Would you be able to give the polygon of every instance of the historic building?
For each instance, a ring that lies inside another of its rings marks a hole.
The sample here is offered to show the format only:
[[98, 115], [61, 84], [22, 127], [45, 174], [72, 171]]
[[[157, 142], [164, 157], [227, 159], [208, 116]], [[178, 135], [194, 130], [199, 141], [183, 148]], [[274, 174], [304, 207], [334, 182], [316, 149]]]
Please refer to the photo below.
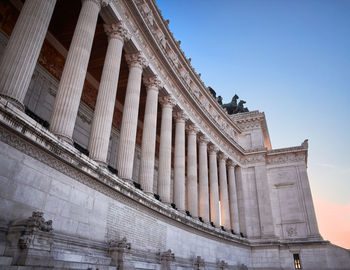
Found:
[[350, 269], [349, 251], [333, 245], [320, 237], [307, 175], [307, 141], [295, 147], [272, 150], [264, 112], [254, 111], [229, 114], [211, 94], [171, 33], [154, 0], [2, 0], [0, 7], [0, 269], [264, 269]]

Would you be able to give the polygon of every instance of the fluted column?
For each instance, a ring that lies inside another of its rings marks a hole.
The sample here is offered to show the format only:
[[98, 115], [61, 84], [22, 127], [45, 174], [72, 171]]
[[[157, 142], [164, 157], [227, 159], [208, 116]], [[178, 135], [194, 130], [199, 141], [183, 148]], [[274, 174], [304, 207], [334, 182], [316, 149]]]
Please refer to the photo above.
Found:
[[142, 74], [143, 68], [146, 64], [144, 57], [139, 53], [125, 55], [129, 66], [129, 71], [128, 80], [125, 99], [123, 113], [118, 153], [117, 160], [117, 167], [119, 175], [122, 178], [131, 180], [132, 176], [135, 148], [139, 105]]
[[216, 226], [220, 226], [219, 201], [218, 176], [217, 165], [217, 154], [218, 148], [214, 145], [210, 145], [209, 148], [209, 172], [210, 194], [210, 216], [211, 222], [213, 222]]
[[153, 193], [154, 166], [155, 153], [156, 133], [157, 117], [158, 95], [159, 90], [162, 86], [161, 82], [155, 75], [144, 80], [146, 86], [147, 92], [146, 102], [144, 118], [141, 151], [140, 178], [139, 176], [141, 187], [145, 193]]
[[191, 213], [192, 217], [198, 217], [198, 196], [197, 173], [197, 138], [198, 128], [194, 124], [190, 124], [187, 128], [188, 138], [187, 136], [188, 141], [187, 154], [187, 188], [186, 192], [187, 196], [188, 211]]
[[239, 218], [238, 208], [237, 191], [235, 177], [235, 164], [230, 160], [229, 159], [227, 163], [228, 169], [228, 179], [229, 191], [230, 211], [231, 223], [231, 227], [235, 233], [240, 233]]
[[209, 209], [209, 193], [208, 170], [208, 162], [207, 145], [209, 141], [205, 135], [201, 135], [200, 137], [199, 135], [199, 156], [198, 154], [199, 162], [199, 214], [202, 218], [204, 222], [209, 222], [210, 220]]
[[75, 123], [87, 70], [91, 50], [98, 16], [101, 6], [101, 2], [97, 0], [83, 0], [81, 9], [78, 20], [70, 46], [57, 92], [50, 123], [50, 128], [52, 132], [66, 141], [71, 142]]
[[171, 96], [167, 95], [159, 98], [160, 103], [162, 107], [162, 117], [161, 121], [160, 142], [159, 150], [158, 181], [158, 194], [162, 202], [170, 204], [171, 202], [170, 194], [171, 190], [171, 161], [172, 139], [172, 113], [175, 102]]
[[176, 123], [175, 132], [175, 142], [174, 165], [174, 202], [176, 205], [177, 209], [181, 211], [185, 211], [185, 121], [187, 120], [187, 116], [181, 111], [177, 111], [175, 114]]
[[110, 25], [103, 25], [108, 38], [108, 45], [100, 84], [96, 103], [89, 141], [89, 147], [90, 157], [100, 163], [105, 165], [107, 160], [109, 141], [112, 125], [117, 88], [124, 40], [129, 38], [127, 31], [123, 26], [121, 22]]
[[226, 163], [227, 157], [225, 154], [221, 153], [218, 155], [219, 161], [219, 170], [220, 196], [220, 201], [221, 225], [227, 229], [231, 229], [230, 220], [229, 202], [228, 195], [227, 177], [226, 168]]
[[13, 30], [3, 55], [0, 65], [0, 95], [4, 97], [20, 109], [24, 110], [23, 102], [31, 80], [48, 27], [55, 6], [56, 0], [26, 0], [20, 13], [19, 17]]

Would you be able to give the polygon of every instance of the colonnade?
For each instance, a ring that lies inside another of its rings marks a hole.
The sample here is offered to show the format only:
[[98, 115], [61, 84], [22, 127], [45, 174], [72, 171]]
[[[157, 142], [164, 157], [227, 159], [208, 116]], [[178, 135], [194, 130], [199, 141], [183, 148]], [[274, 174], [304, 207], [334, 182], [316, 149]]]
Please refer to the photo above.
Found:
[[[204, 222], [212, 222], [217, 226], [221, 225], [240, 233], [235, 178], [235, 164], [209, 140], [189, 118], [184, 111], [175, 106], [175, 102], [171, 95], [158, 96], [162, 83], [156, 75], [150, 76], [142, 75], [147, 63], [141, 52], [125, 54], [129, 70], [121, 127], [119, 147], [117, 155], [117, 167], [120, 178], [131, 181], [135, 148], [141, 85], [142, 79], [147, 91], [141, 148], [140, 183], [144, 193], [153, 194], [153, 186], [156, 143], [157, 107], [159, 101], [162, 110], [159, 155], [158, 183], [157, 192], [163, 202], [169, 204], [174, 203], [179, 211], [189, 211], [193, 217], [201, 217]], [[23, 101], [41, 49], [55, 5], [56, 0], [26, 0], [0, 63], [0, 95], [23, 110]], [[63, 70], [51, 116], [50, 131], [67, 142], [72, 143], [72, 137], [86, 74], [99, 12], [102, 6], [102, 0], [82, 0], [82, 6]], [[103, 166], [106, 166], [108, 148], [116, 97], [121, 60], [124, 42], [131, 37], [121, 22], [104, 26], [109, 40], [96, 103], [89, 142], [90, 157]], [[174, 175], [173, 198], [171, 194], [172, 122], [174, 117], [175, 123]], [[187, 138], [187, 155], [185, 149]]]

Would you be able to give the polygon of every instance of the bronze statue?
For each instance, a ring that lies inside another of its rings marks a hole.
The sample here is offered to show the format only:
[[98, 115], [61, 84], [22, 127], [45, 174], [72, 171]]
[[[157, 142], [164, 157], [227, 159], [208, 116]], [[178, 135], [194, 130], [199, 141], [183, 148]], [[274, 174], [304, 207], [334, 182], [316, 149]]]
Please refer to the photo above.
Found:
[[[223, 104], [222, 107], [228, 111], [226, 112], [230, 115], [238, 113], [247, 112], [249, 112], [248, 108], [244, 107], [245, 102], [246, 103], [244, 100], [240, 100], [238, 104], [237, 103], [238, 98], [239, 100], [239, 96], [236, 94], [235, 94], [230, 103]], [[218, 101], [220, 104], [219, 100]]]
[[235, 94], [230, 103], [223, 104], [222, 107], [225, 109], [226, 108], [228, 114], [231, 115], [235, 113], [237, 106], [237, 102], [238, 98], [239, 98], [237, 94]]

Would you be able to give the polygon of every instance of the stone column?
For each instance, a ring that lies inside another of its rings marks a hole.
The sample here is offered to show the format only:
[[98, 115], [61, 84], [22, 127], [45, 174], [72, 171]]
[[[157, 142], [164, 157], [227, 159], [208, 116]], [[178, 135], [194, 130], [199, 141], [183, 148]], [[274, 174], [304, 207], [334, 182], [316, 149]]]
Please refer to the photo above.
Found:
[[101, 164], [106, 165], [108, 151], [109, 141], [112, 125], [117, 88], [124, 40], [129, 38], [127, 31], [123, 26], [121, 22], [110, 25], [103, 25], [108, 38], [108, 46], [101, 79], [94, 114], [89, 141], [89, 147], [90, 157]]
[[56, 0], [26, 0], [20, 13], [19, 17], [13, 30], [2, 58], [0, 65], [0, 96], [4, 97], [17, 107], [24, 111], [23, 102], [27, 91], [36, 65], [55, 5]]
[[160, 97], [159, 100], [161, 104], [162, 108], [161, 130], [160, 133], [159, 159], [158, 174], [158, 194], [162, 202], [170, 204], [171, 202], [170, 194], [171, 190], [171, 162], [172, 140], [172, 113], [175, 102], [172, 97], [168, 95], [169, 96]]
[[159, 89], [162, 87], [161, 81], [155, 76], [153, 76], [148, 78], [144, 79], [147, 91], [143, 128], [141, 152], [140, 174], [139, 178], [141, 186], [144, 192], [153, 194], [154, 165], [155, 155], [156, 132], [157, 120], [158, 96]]
[[191, 213], [192, 217], [198, 217], [198, 196], [197, 173], [197, 138], [196, 134], [198, 133], [198, 128], [194, 124], [190, 124], [187, 128], [188, 137], [187, 158], [187, 197], [188, 211]]
[[143, 69], [146, 64], [145, 60], [138, 51], [138, 53], [125, 55], [129, 66], [129, 71], [128, 80], [125, 99], [123, 113], [118, 152], [117, 161], [117, 166], [119, 177], [130, 180], [132, 177], [135, 148], [137, 126], [140, 95], [142, 74]]
[[211, 222], [213, 222], [215, 226], [220, 226], [219, 203], [218, 177], [217, 164], [217, 155], [218, 149], [215, 145], [211, 144], [209, 147], [209, 170], [210, 192], [210, 214]]
[[174, 202], [176, 206], [179, 211], [185, 211], [185, 121], [187, 120], [187, 116], [181, 111], [177, 111], [175, 114], [176, 123], [175, 132], [175, 142], [174, 165]]
[[237, 193], [235, 177], [235, 165], [232, 160], [227, 161], [228, 169], [228, 173], [229, 193], [230, 208], [231, 222], [231, 227], [236, 234], [240, 233], [239, 219], [238, 204], [237, 197]]
[[209, 222], [210, 220], [209, 209], [209, 193], [208, 170], [208, 162], [207, 145], [209, 141], [205, 135], [201, 135], [200, 137], [199, 135], [199, 214], [202, 218], [204, 222]]
[[219, 171], [220, 191], [220, 197], [221, 221], [221, 225], [227, 229], [231, 229], [230, 220], [229, 202], [228, 197], [227, 175], [226, 170], [226, 163], [227, 157], [225, 154], [221, 153], [218, 155], [219, 159]]
[[78, 20], [70, 46], [57, 92], [50, 123], [50, 128], [52, 132], [61, 138], [71, 143], [72, 143], [72, 137], [77, 114], [79, 106], [85, 78], [96, 27], [97, 20], [101, 5], [100, 1], [94, 0], [83, 0], [81, 9]]

